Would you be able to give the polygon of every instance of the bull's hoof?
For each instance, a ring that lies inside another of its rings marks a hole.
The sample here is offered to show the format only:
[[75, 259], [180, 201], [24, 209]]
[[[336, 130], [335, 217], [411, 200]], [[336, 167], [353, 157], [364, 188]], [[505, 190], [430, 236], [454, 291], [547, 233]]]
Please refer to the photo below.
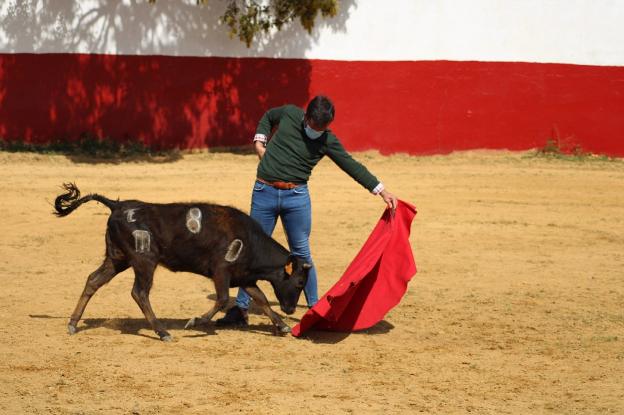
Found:
[[157, 333], [159, 336], [161, 341], [166, 342], [172, 342], [173, 340], [172, 336], [167, 332], [157, 332]]
[[68, 324], [67, 328], [69, 336], [70, 335], [74, 335], [77, 331], [76, 326], [72, 325], [73, 324]]
[[204, 324], [208, 323], [207, 322], [206, 320], [200, 317], [192, 317], [194, 318], [189, 319], [184, 328], [185, 329], [190, 329], [198, 326]]
[[277, 335], [283, 335], [287, 334], [291, 332], [291, 328], [287, 325], [286, 325], [279, 327], [275, 326], [274, 329], [274, 334]]
[[184, 329], [187, 330], [192, 328], [196, 326], [196, 317], [192, 317], [194, 318], [189, 319], [187, 323], [185, 324]]
[[184, 328], [185, 329], [190, 329], [194, 327], [205, 325], [209, 323], [209, 320], [206, 319], [201, 317], [192, 317], [186, 324]]

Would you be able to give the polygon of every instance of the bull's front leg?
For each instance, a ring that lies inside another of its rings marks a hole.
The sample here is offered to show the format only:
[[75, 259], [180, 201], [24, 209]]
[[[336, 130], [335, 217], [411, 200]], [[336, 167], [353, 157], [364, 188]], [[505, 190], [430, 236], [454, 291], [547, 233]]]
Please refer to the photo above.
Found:
[[193, 317], [185, 324], [185, 329], [189, 329], [203, 324], [207, 324], [213, 317], [216, 313], [224, 309], [227, 305], [229, 298], [229, 278], [224, 276], [220, 277], [216, 275], [213, 279], [217, 298], [211, 310], [199, 317]]
[[276, 329], [278, 333], [283, 334], [289, 333], [291, 329], [280, 317], [279, 315], [272, 310], [266, 297], [259, 287], [255, 286], [248, 287], [242, 287], [251, 297], [255, 301], [257, 305], [261, 307], [264, 313], [270, 318]]

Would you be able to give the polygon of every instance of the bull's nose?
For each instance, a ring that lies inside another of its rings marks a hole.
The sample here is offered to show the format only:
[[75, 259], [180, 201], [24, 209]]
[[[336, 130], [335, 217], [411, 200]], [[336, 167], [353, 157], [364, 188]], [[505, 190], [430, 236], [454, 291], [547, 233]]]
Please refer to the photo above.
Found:
[[286, 314], [290, 315], [294, 313], [296, 309], [296, 307], [282, 307], [282, 312], [283, 310]]

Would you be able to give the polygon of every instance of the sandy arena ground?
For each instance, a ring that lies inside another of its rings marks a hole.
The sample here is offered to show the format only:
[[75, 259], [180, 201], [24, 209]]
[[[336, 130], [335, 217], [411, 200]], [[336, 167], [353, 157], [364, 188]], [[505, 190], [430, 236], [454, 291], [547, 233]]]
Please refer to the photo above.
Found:
[[[101, 263], [108, 209], [93, 201], [62, 220], [53, 216], [51, 204], [63, 181], [75, 181], [84, 193], [97, 192], [112, 198], [136, 198], [151, 202], [208, 201], [248, 209], [256, 162], [255, 156], [224, 153], [186, 154], [174, 161], [105, 163], [42, 155], [0, 153], [0, 336], [0, 413], [72, 414], [265, 413], [488, 413], [492, 414], [579, 413], [624, 413], [624, 166], [622, 162], [546, 160], [509, 152], [469, 152], [436, 157], [381, 156], [375, 153], [355, 154], [400, 197], [419, 207], [410, 238], [419, 270], [401, 303], [372, 329], [354, 334], [316, 332], [303, 339], [273, 336], [268, 319], [256, 311], [251, 317], [249, 330], [182, 330], [188, 318], [206, 311], [214, 299], [212, 281], [195, 275], [158, 270], [151, 298], [154, 309], [176, 339], [173, 343], [160, 343], [130, 295], [134, 275], [128, 270], [94, 295], [74, 336], [67, 335], [66, 325], [88, 276]], [[337, 280], [371, 231], [385, 207], [327, 160], [318, 166], [310, 183], [314, 210], [312, 249], [319, 272], [321, 295]], [[302, 307], [285, 321], [294, 326], [306, 309]], [[278, 227], [275, 237], [284, 244], [283, 230]], [[274, 300], [269, 286], [264, 291]]]

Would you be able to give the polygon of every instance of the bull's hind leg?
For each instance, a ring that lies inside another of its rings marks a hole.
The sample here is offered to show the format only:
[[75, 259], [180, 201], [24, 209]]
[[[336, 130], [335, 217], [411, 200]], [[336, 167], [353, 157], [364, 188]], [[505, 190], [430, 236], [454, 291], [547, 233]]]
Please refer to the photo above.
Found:
[[142, 261], [132, 265], [135, 272], [135, 279], [132, 291], [132, 296], [141, 309], [144, 315], [160, 339], [164, 341], [172, 341], [172, 337], [165, 329], [162, 323], [157, 318], [154, 313], [149, 299], [149, 295], [153, 281], [153, 276], [156, 265], [148, 261]]
[[114, 260], [107, 256], [101, 266], [95, 271], [89, 275], [85, 287], [68, 324], [68, 332], [71, 335], [76, 333], [76, 325], [81, 318], [88, 302], [98, 289], [110, 281], [115, 276], [129, 267], [125, 262]]
[[255, 286], [248, 287], [243, 288], [251, 297], [262, 309], [265, 314], [270, 318], [276, 329], [278, 333], [286, 334], [291, 331], [290, 327], [279, 317], [279, 315], [272, 310], [266, 297], [259, 287]]

